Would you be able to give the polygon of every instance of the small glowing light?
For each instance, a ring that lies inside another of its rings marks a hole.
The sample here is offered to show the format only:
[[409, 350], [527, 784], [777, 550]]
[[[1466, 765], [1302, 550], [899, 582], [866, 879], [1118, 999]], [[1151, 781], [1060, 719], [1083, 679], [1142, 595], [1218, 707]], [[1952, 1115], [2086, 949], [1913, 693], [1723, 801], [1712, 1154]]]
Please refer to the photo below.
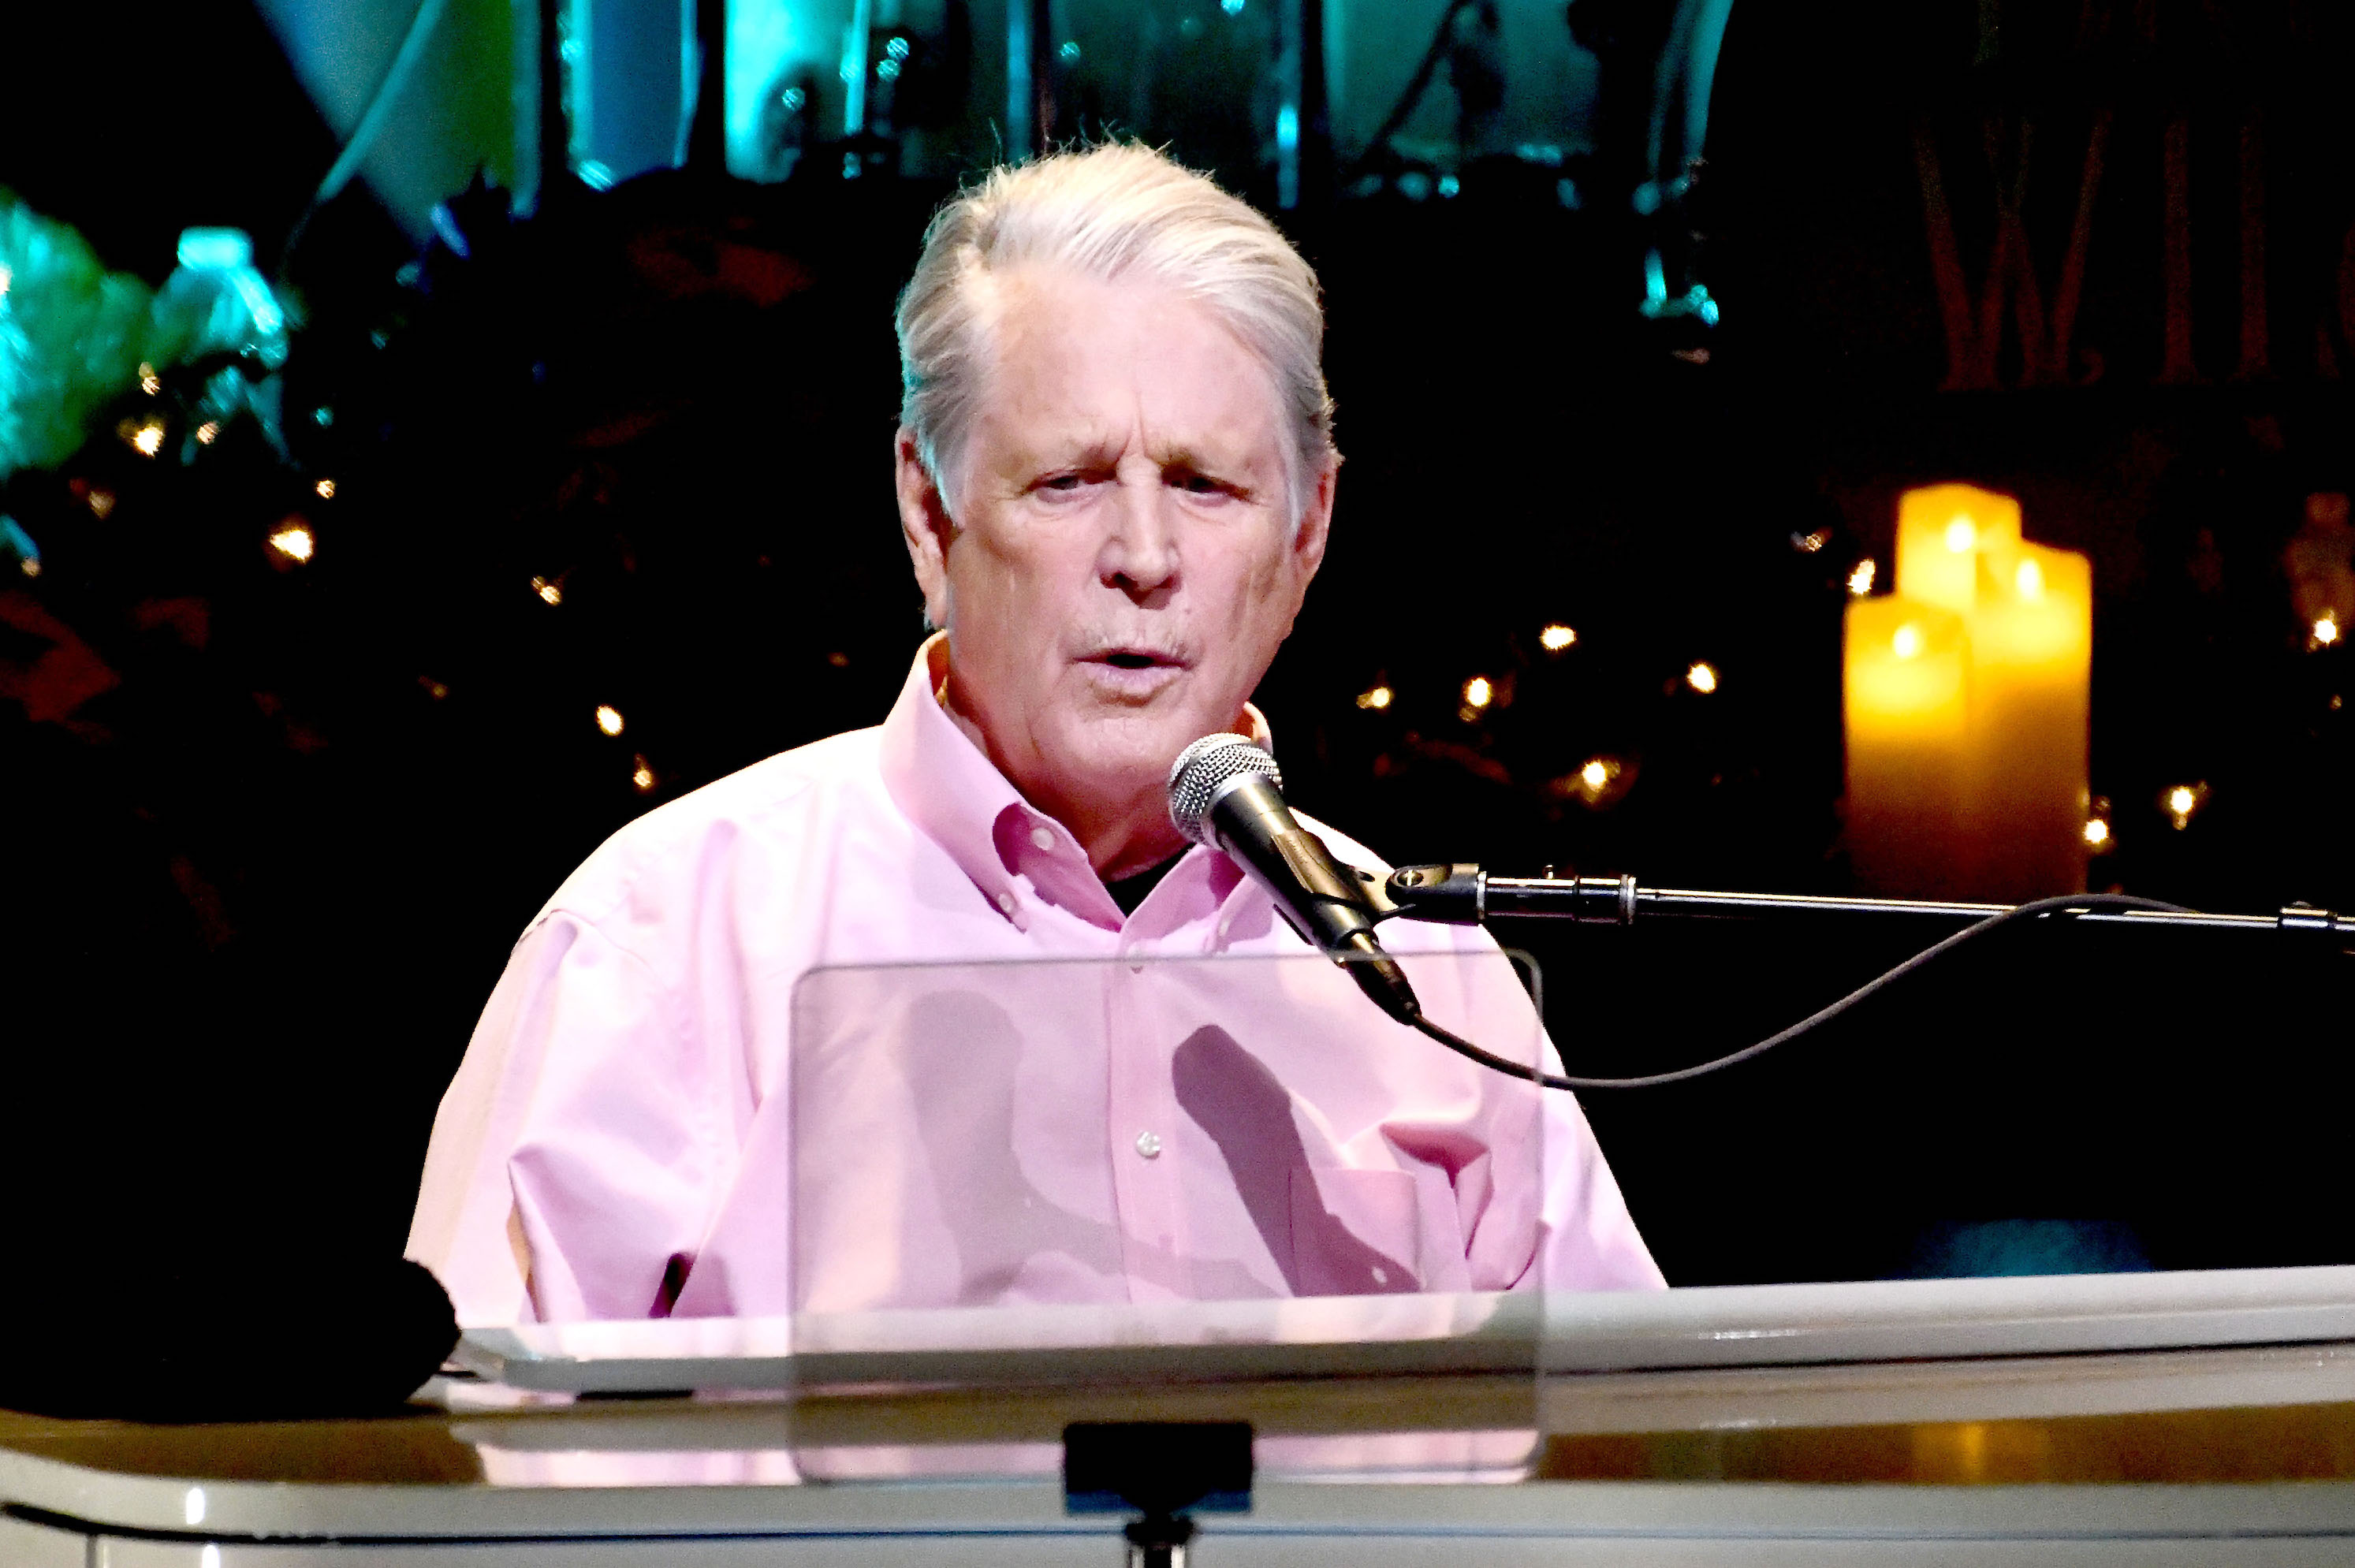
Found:
[[1076, 40], [1065, 40], [1057, 50], [1058, 58], [1067, 63], [1077, 61], [1081, 58], [1082, 50]]
[[1613, 770], [1604, 759], [1590, 759], [1580, 770], [1579, 779], [1591, 791], [1599, 791], [1607, 785]]
[[845, 652], [837, 650], [830, 653], [826, 656], [826, 662], [830, 667], [840, 669], [848, 667], [851, 661], [848, 655]]
[[536, 575], [530, 581], [530, 588], [543, 602], [551, 606], [559, 605], [562, 601], [562, 590], [557, 582]]
[[19, 560], [19, 569], [22, 575], [27, 578], [37, 578], [41, 574], [42, 567], [37, 558], [27, 557]]
[[1901, 625], [1894, 634], [1892, 640], [1892, 649], [1898, 658], [1910, 659], [1919, 656], [1924, 645], [1923, 633], [1917, 624], [1909, 622]]
[[2178, 786], [2169, 792], [2168, 798], [2169, 810], [2177, 815], [2187, 815], [2193, 810], [2197, 803], [2195, 792], [2188, 786]]
[[652, 793], [657, 783], [657, 778], [645, 756], [642, 753], [635, 755], [632, 781], [634, 787], [641, 794]]
[[2044, 589], [2044, 580], [2041, 566], [2033, 559], [2021, 561], [2015, 573], [2015, 586], [2020, 597], [2030, 600], [2040, 598]]
[[199, 426], [195, 432], [196, 439], [200, 444], [210, 445], [218, 438], [221, 427], [218, 422], [208, 421]]
[[1240, 16], [1245, 7], [1245, 0], [1220, 0], [1220, 9], [1230, 16]]
[[331, 478], [324, 477], [315, 482], [314, 488], [318, 496], [324, 499], [334, 497], [336, 492], [336, 483]]
[[202, 1488], [190, 1488], [186, 1494], [184, 1500], [184, 1520], [186, 1525], [192, 1527], [201, 1524], [205, 1520], [207, 1509], [206, 1495]]
[[2341, 631], [2334, 613], [2327, 613], [2315, 621], [2311, 630], [2313, 641], [2318, 646], [2327, 646], [2336, 644], [2340, 640]]
[[153, 366], [143, 362], [139, 368], [139, 381], [142, 391], [150, 396], [159, 395], [162, 388], [161, 380]]
[[1381, 710], [1391, 706], [1395, 695], [1388, 685], [1378, 685], [1361, 693], [1356, 699], [1357, 706], [1362, 709]]
[[624, 726], [623, 719], [619, 710], [609, 705], [600, 705], [594, 712], [598, 728], [607, 736], [617, 736], [622, 733]]
[[1705, 695], [1715, 692], [1719, 682], [1718, 675], [1712, 665], [1706, 662], [1696, 662], [1689, 669], [1686, 676], [1687, 684], [1696, 692]]
[[1847, 586], [1851, 596], [1862, 597], [1870, 593], [1875, 581], [1876, 567], [1874, 560], [1868, 557], [1856, 565], [1848, 578]]
[[444, 683], [427, 676], [421, 676], [417, 678], [421, 687], [432, 700], [439, 701], [445, 699], [449, 694], [450, 688]]
[[1484, 676], [1475, 676], [1466, 681], [1463, 688], [1463, 701], [1467, 708], [1476, 710], [1485, 709], [1494, 700], [1495, 691], [1491, 681]]
[[896, 60], [905, 60], [910, 54], [911, 47], [908, 38], [902, 36], [894, 36], [888, 40], [886, 47], [886, 53], [890, 59]]
[[101, 488], [92, 488], [87, 498], [87, 503], [93, 516], [102, 520], [111, 515], [116, 505], [116, 496], [111, 491]]
[[165, 433], [165, 427], [161, 421], [151, 420], [137, 425], [128, 438], [130, 444], [144, 455], [153, 457], [160, 451]]
[[1821, 551], [1829, 542], [1831, 535], [1829, 528], [1819, 528], [1804, 534], [1795, 533], [1791, 536], [1791, 543], [1794, 549], [1801, 553], [1814, 554]]
[[1557, 623], [1548, 624], [1541, 629], [1540, 635], [1540, 645], [1548, 652], [1560, 652], [1574, 645], [1578, 635], [1573, 628], [1566, 624]]
[[290, 560], [304, 562], [312, 559], [315, 549], [315, 540], [311, 529], [299, 523], [290, 523], [271, 535], [268, 542], [274, 550]]
[[1975, 547], [1977, 540], [1977, 528], [1967, 517], [1958, 516], [1947, 525], [1944, 536], [1945, 546], [1950, 552], [1958, 554], [1966, 553]]
[[2110, 824], [2099, 818], [2091, 818], [2083, 825], [2083, 835], [2084, 842], [2090, 847], [2099, 848], [2108, 844], [2111, 837]]

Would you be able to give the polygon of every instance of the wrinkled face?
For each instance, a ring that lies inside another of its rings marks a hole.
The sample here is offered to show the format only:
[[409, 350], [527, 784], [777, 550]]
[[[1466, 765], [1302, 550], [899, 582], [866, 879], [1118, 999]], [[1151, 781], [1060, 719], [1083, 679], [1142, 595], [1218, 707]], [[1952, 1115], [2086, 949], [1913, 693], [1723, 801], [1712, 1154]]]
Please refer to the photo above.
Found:
[[1330, 466], [1316, 476], [1303, 517], [1288, 509], [1284, 466], [1285, 421], [1268, 372], [1201, 306], [1148, 280], [1106, 283], [1060, 271], [1023, 270], [994, 280], [988, 356], [956, 494], [941, 503], [901, 432], [899, 477], [902, 518], [930, 615], [950, 634], [949, 709], [1030, 801], [1071, 827], [1103, 870], [1121, 863], [1124, 821], [1144, 840], [1170, 838], [1161, 794], [1174, 755], [1198, 736], [1231, 728], [1290, 627], [1323, 552], [1333, 490]]

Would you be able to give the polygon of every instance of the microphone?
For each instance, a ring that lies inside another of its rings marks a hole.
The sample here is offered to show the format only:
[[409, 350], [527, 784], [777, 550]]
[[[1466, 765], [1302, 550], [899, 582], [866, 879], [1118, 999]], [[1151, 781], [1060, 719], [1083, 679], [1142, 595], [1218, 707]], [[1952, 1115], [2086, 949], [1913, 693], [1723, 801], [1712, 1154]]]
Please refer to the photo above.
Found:
[[1280, 771], [1273, 756], [1243, 736], [1224, 732], [1203, 737], [1189, 744], [1174, 762], [1167, 786], [1171, 821], [1185, 839], [1225, 852], [1272, 897], [1282, 918], [1304, 939], [1335, 958], [1375, 1004], [1398, 1022], [1415, 1027], [1422, 1014], [1413, 989], [1395, 960], [1386, 955], [1373, 935], [1377, 907], [1355, 871], [1336, 862], [1320, 838], [1302, 828], [1283, 800]]

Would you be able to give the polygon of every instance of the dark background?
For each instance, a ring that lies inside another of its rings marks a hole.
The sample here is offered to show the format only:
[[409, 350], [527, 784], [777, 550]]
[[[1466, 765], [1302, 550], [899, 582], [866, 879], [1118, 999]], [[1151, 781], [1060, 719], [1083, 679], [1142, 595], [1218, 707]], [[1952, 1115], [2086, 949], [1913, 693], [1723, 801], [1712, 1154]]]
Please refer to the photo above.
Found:
[[[2019, 493], [2034, 538], [2091, 552], [2097, 575], [2093, 777], [2117, 829], [2094, 884], [2238, 912], [2355, 904], [2347, 652], [2308, 649], [2281, 561], [2312, 492], [2347, 490], [2355, 296], [2345, 18], [2322, 5], [1964, 5], [1734, 7], [1702, 176], [1665, 241], [1723, 305], [1719, 326], [1643, 318], [1639, 256], [1665, 232], [1626, 213], [1628, 80], [1648, 80], [1645, 5], [1578, 0], [1604, 67], [1604, 110], [1573, 210], [1550, 166], [1472, 159], [1449, 199], [1351, 169], [1283, 219], [1324, 276], [1345, 472], [1329, 565], [1263, 691], [1295, 800], [1390, 858], [1635, 872], [1649, 884], [1841, 891], [1839, 626], [1849, 568], [1888, 550], [1900, 489], [1959, 477]], [[889, 310], [945, 179], [827, 179], [815, 157], [777, 187], [665, 171], [599, 194], [559, 187], [527, 222], [495, 191], [452, 192], [447, 238], [420, 252], [357, 186], [311, 219], [282, 275], [304, 321], [282, 383], [292, 464], [240, 428], [188, 468], [146, 461], [102, 432], [68, 465], [14, 477], [0, 499], [43, 546], [43, 576], [9, 591], [0, 659], [101, 663], [121, 683], [57, 718], [1, 699], [0, 1060], [14, 1112], [0, 1169], [25, 1284], [55, 1287], [101, 1257], [287, 1258], [305, 1247], [398, 1248], [433, 1108], [510, 943], [568, 869], [630, 816], [779, 749], [882, 717], [921, 632], [885, 476], [898, 391]], [[2338, 1186], [2351, 962], [2286, 937], [2037, 930], [1993, 941], [1763, 1062], [1683, 1088], [1583, 1097], [1640, 1224], [1675, 1283], [2355, 1261]], [[250, 10], [219, 1], [105, 14], [45, 6], [0, 60], [0, 182], [154, 283], [184, 225], [241, 224], [276, 258], [336, 144]], [[1774, 1029], [1905, 955], [1903, 933], [1733, 924], [1499, 932], [1541, 960], [1553, 1034], [1581, 1073], [1678, 1066]], [[2062, 377], [2041, 385], [2011, 332], [1985, 385], [1955, 381], [1925, 233], [1919, 148], [1936, 150], [1975, 302], [2021, 126], [2034, 127], [2024, 219], [2043, 291], [2062, 268], [2088, 136], [2109, 120], [2074, 348]], [[2165, 362], [2163, 146], [2179, 122], [2190, 154], [2192, 379]], [[2249, 363], [2242, 145], [2259, 125], [2267, 361]], [[1555, 784], [1594, 754], [1623, 759], [1631, 784], [1595, 809]], [[316, 560], [273, 562], [262, 539], [290, 514], [317, 528]], [[2179, 832], [2157, 803], [2192, 780], [2212, 795]], [[1500, 697], [1467, 720], [1459, 692], [1478, 672]], [[1247, 163], [1220, 175], [1263, 201], [1270, 176]], [[1579, 630], [1559, 656], [1535, 640], [1551, 620]], [[1681, 680], [1699, 658], [1721, 673], [1707, 697]]]

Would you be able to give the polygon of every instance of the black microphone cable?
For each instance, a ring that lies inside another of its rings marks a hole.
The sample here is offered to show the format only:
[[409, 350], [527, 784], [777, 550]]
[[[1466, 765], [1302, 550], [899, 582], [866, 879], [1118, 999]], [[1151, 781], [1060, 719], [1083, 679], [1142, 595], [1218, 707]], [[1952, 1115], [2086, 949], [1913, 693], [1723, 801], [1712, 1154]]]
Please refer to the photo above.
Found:
[[1998, 912], [1949, 935], [1803, 1019], [1755, 1043], [1693, 1066], [1646, 1075], [1606, 1078], [1551, 1074], [1503, 1058], [1455, 1034], [1421, 1014], [1399, 1019], [1455, 1052], [1485, 1067], [1513, 1077], [1559, 1090], [1647, 1088], [1686, 1082], [1747, 1061], [1807, 1033], [1847, 1012], [1861, 1001], [1968, 943], [2010, 923], [2072, 912], [2106, 910], [2182, 912], [2182, 906], [2126, 894], [2081, 893], [2048, 897]]

